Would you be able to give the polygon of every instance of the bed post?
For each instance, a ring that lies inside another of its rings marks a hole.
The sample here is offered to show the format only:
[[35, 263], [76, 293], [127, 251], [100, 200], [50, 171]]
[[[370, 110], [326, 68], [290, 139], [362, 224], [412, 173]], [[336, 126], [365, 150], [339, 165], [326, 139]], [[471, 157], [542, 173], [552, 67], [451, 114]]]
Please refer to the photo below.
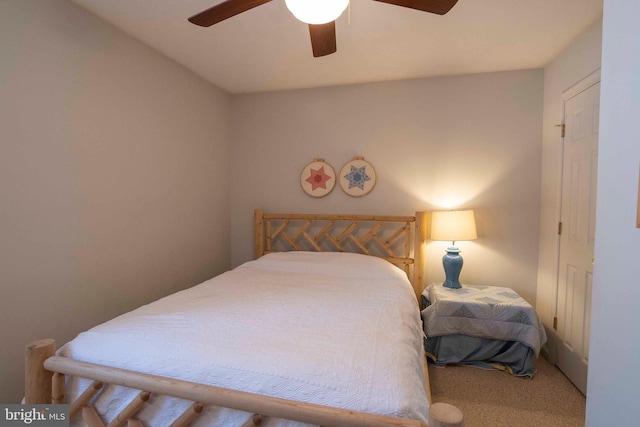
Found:
[[428, 228], [430, 224], [429, 217], [429, 213], [425, 212], [416, 212], [415, 217], [414, 257], [414, 269], [412, 282], [419, 305], [421, 305], [421, 294], [424, 289], [425, 271], [425, 259], [426, 243], [428, 232]]
[[254, 227], [255, 249], [255, 259], [257, 259], [264, 255], [264, 222], [263, 215], [264, 213], [262, 209], [254, 209]]
[[52, 381], [53, 373], [44, 368], [44, 361], [50, 357], [55, 355], [56, 347], [55, 339], [42, 339], [30, 343], [26, 346], [25, 357], [25, 403], [30, 404], [50, 404], [52, 401]]
[[455, 406], [445, 403], [439, 402], [430, 406], [429, 411], [429, 427], [463, 427], [464, 425], [462, 412]]

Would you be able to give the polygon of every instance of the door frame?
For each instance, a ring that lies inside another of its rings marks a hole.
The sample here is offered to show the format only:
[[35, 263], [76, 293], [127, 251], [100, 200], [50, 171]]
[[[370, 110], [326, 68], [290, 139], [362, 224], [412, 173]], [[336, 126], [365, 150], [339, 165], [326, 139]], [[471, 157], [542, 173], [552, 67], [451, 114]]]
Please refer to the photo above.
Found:
[[[562, 217], [562, 191], [564, 184], [564, 154], [565, 136], [564, 127], [566, 124], [566, 105], [569, 100], [595, 85], [601, 82], [601, 69], [598, 68], [562, 92], [561, 96], [563, 103], [563, 117], [562, 124], [563, 128], [562, 145], [562, 149], [559, 154], [560, 156], [560, 178], [558, 190], [559, 200], [557, 215], [557, 222], [559, 225]], [[560, 338], [557, 334], [556, 324], [559, 310], [558, 307], [560, 283], [560, 272], [561, 236], [558, 232], [556, 244], [556, 270], [554, 286], [554, 295], [555, 299], [553, 332], [552, 336], [554, 340], [552, 353], [553, 353], [552, 363], [558, 364], [558, 346], [562, 345]]]
[[[561, 96], [562, 102], [562, 126], [564, 126], [566, 121], [566, 102], [570, 99], [601, 81], [601, 69], [598, 68], [562, 92]], [[558, 303], [559, 279], [560, 243], [561, 238], [559, 233], [556, 234], [555, 263], [555, 279], [553, 285], [553, 289], [554, 319], [557, 319], [558, 311], [557, 305]], [[561, 220], [562, 208], [563, 169], [564, 145], [564, 135], [563, 133], [561, 149], [558, 154], [560, 158], [560, 163], [559, 177], [557, 189], [557, 198], [558, 202], [556, 216], [556, 224], [559, 224]], [[548, 354], [548, 358], [553, 364], [557, 363], [557, 353], [555, 350], [557, 342], [553, 342], [553, 346]], [[557, 340], [556, 327], [552, 327], [554, 341]]]
[[564, 105], [569, 99], [588, 89], [601, 81], [601, 69], [599, 68], [594, 71], [567, 89], [562, 92], [563, 107], [563, 124], [565, 120], [564, 115], [566, 112]]

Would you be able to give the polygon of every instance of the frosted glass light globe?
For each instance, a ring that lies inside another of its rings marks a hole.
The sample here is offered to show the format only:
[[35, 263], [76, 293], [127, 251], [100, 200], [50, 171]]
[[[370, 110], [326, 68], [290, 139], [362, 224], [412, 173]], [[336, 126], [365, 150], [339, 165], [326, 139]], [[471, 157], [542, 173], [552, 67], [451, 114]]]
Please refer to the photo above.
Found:
[[286, 6], [296, 18], [303, 22], [310, 24], [324, 24], [335, 20], [339, 17], [349, 4], [349, 0], [285, 0]]

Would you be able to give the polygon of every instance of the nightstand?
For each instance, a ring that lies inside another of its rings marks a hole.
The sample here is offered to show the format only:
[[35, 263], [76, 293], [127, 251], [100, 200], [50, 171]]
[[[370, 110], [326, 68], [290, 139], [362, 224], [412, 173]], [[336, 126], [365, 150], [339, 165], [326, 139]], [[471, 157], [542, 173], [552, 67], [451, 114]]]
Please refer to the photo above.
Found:
[[[449, 363], [491, 364], [495, 362], [522, 364], [514, 370], [530, 376], [534, 373], [532, 358], [536, 358], [547, 338], [545, 331], [532, 306], [512, 289], [505, 287], [473, 285], [464, 284], [458, 289], [444, 288], [441, 283], [433, 283], [426, 288], [422, 295], [426, 307], [421, 311], [426, 338], [425, 345], [431, 360], [443, 365]], [[518, 351], [511, 349], [511, 354], [520, 353], [517, 360], [505, 360], [503, 356], [507, 349], [506, 344], [515, 345]]]

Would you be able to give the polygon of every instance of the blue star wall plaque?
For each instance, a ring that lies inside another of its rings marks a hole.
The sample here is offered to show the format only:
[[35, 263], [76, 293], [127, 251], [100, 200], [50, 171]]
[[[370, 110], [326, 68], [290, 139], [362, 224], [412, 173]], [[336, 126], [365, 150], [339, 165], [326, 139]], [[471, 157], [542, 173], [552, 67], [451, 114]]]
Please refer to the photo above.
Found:
[[355, 157], [354, 159], [343, 166], [340, 175], [340, 184], [342, 189], [350, 196], [357, 197], [365, 195], [371, 191], [375, 185], [376, 179], [375, 171], [372, 166], [361, 157]]

